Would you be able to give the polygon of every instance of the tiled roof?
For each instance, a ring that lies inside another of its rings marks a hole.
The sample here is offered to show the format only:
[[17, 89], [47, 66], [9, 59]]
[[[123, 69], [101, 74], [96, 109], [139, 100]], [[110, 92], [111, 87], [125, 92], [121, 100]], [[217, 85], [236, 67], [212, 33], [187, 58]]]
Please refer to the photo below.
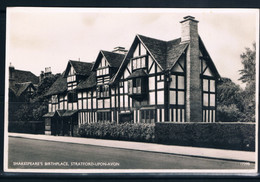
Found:
[[54, 117], [56, 112], [51, 112], [47, 113], [41, 117]]
[[134, 71], [131, 75], [126, 78], [129, 79], [138, 77], [142, 77], [147, 76], [147, 74], [143, 69], [139, 69], [139, 70]]
[[142, 35], [137, 35], [139, 38], [145, 45], [152, 55], [162, 68], [163, 69], [167, 68], [166, 67], [166, 61], [167, 45], [165, 41], [160, 40], [152, 38], [147, 37]]
[[62, 76], [60, 76], [52, 85], [49, 89], [47, 93], [44, 95], [47, 96], [57, 94], [65, 92], [67, 89], [67, 82], [66, 78], [65, 78]]
[[24, 83], [16, 84], [17, 90], [16, 95], [19, 96], [30, 86], [34, 87], [32, 83], [30, 82], [26, 82]]
[[169, 41], [164, 41], [152, 38], [147, 37], [140, 35], [138, 35], [138, 36], [148, 49], [152, 55], [162, 68], [163, 69], [171, 69], [172, 67], [177, 61], [180, 56], [186, 48], [188, 45], [188, 43], [186, 43], [180, 44], [181, 40], [181, 38], [176, 39]]
[[77, 113], [79, 111], [75, 110], [68, 110], [64, 113], [63, 114], [62, 116], [64, 117], [68, 117], [73, 115]]
[[115, 67], [118, 68], [121, 64], [125, 56], [124, 54], [120, 54], [112, 52], [110, 52], [102, 50], [101, 52], [102, 52], [106, 59], [109, 63], [111, 67]]
[[91, 72], [91, 75], [87, 78], [79, 83], [76, 89], [81, 90], [79, 89], [84, 89], [91, 88], [95, 86], [96, 86], [96, 72]]
[[76, 74], [79, 75], [89, 76], [90, 75], [93, 64], [94, 63], [83, 62], [70, 60], [69, 62], [70, 62], [75, 70]]
[[[135, 42], [137, 39], [140, 40], [150, 53], [151, 55], [163, 70], [170, 69], [173, 67], [178, 60], [181, 55], [185, 50], [189, 44], [188, 43], [184, 43], [180, 44], [181, 40], [180, 38], [169, 41], [165, 41], [152, 38], [141, 35], [137, 35], [135, 39]], [[124, 69], [128, 63], [130, 54], [127, 54], [121, 66], [115, 76], [111, 79], [110, 83], [112, 84], [114, 82], [120, 77], [122, 73], [122, 69]]]
[[110, 66], [111, 67], [115, 68], [119, 68], [121, 64], [124, 59], [125, 55], [123, 54], [116, 53], [107, 51], [101, 50], [98, 55], [96, 60], [92, 68], [92, 71], [95, 71], [100, 63], [102, 57], [104, 56], [105, 58], [108, 62]]
[[167, 46], [166, 61], [166, 67], [167, 69], [171, 69], [175, 64], [178, 60], [179, 58], [185, 50], [189, 44], [187, 43], [180, 44], [181, 40], [180, 38], [178, 39], [177, 39], [167, 42]]
[[9, 85], [10, 90], [14, 92], [13, 93], [17, 96], [23, 95], [22, 94], [29, 86], [33, 86], [31, 87], [35, 88], [33, 84], [30, 82], [25, 82], [23, 83], [17, 83], [14, 85]]
[[18, 70], [14, 69], [13, 71], [14, 79], [16, 83], [31, 82], [34, 84], [38, 84], [39, 80], [39, 78], [35, 75], [29, 71]]

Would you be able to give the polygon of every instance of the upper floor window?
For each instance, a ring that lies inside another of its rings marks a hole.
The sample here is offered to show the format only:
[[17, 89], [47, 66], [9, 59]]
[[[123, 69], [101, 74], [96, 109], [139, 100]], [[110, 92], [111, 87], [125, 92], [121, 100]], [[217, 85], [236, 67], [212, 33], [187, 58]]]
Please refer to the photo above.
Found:
[[209, 79], [203, 78], [203, 106], [206, 107], [215, 107], [215, 80], [211, 79]]
[[69, 103], [73, 102], [77, 102], [78, 98], [77, 97], [77, 93], [68, 93], [68, 101]]
[[140, 69], [141, 70], [138, 70], [133, 73], [127, 78], [128, 80], [128, 90], [129, 96], [130, 96], [138, 100], [146, 99], [145, 98], [146, 94], [147, 96], [148, 84], [148, 80], [147, 75], [144, 70]]
[[132, 59], [133, 69], [134, 70], [142, 68], [146, 68], [147, 66], [147, 56], [142, 56], [144, 57], [134, 58]]
[[101, 98], [108, 97], [110, 96], [109, 91], [109, 85], [100, 85], [102, 86], [98, 86], [97, 89], [97, 98]]
[[76, 75], [68, 75], [67, 77], [67, 81], [68, 83], [71, 82], [75, 82], [76, 80]]
[[97, 71], [97, 76], [106, 75], [110, 74], [109, 73], [109, 67], [104, 67], [106, 68], [98, 68]]
[[56, 95], [52, 95], [51, 100], [52, 103], [55, 104], [53, 103], [58, 103], [58, 96]]
[[74, 68], [71, 66], [67, 76], [67, 82], [72, 82], [76, 81], [76, 77], [75, 73], [76, 75]]

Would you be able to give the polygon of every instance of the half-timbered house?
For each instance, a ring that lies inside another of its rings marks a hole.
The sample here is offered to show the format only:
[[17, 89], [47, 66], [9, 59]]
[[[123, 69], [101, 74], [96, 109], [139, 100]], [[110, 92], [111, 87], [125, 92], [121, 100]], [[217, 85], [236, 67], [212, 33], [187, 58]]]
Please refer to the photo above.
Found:
[[[51, 88], [49, 93], [50, 97], [49, 112], [47, 116], [71, 115], [75, 114], [75, 118], [71, 120], [77, 126], [87, 123], [96, 122], [115, 122], [120, 124], [124, 122], [139, 123], [172, 122], [216, 122], [216, 98], [217, 82], [220, 76], [198, 33], [198, 22], [193, 16], [187, 16], [180, 22], [182, 27], [180, 38], [168, 41], [159, 40], [141, 35], [136, 35], [132, 44], [128, 51], [124, 50], [121, 46], [112, 52], [104, 51], [100, 51], [94, 64], [79, 62], [76, 64], [89, 65], [86, 67], [80, 66], [82, 74], [78, 74], [77, 66], [74, 66], [75, 62], [70, 61], [63, 75], [53, 86], [63, 83], [60, 94], [55, 93], [55, 89]], [[55, 110], [63, 110], [62, 113], [60, 111], [55, 114]]]

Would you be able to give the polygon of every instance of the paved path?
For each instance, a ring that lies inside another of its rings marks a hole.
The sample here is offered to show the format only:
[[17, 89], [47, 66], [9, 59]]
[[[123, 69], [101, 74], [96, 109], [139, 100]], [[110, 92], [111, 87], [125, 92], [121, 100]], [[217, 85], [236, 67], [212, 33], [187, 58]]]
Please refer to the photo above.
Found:
[[178, 146], [158, 144], [138, 142], [123, 141], [98, 139], [84, 138], [73, 137], [59, 136], [39, 135], [27, 134], [13, 133], [9, 133], [9, 136], [26, 138], [31, 139], [43, 140], [50, 141], [62, 142], [78, 144], [85, 144], [99, 146], [133, 150], [144, 151], [156, 152], [170, 154], [175, 154], [189, 156], [204, 157], [208, 158], [223, 159], [229, 160], [242, 161], [255, 162], [256, 156], [255, 152], [242, 151], [230, 150], [217, 149], [205, 148], [194, 147]]

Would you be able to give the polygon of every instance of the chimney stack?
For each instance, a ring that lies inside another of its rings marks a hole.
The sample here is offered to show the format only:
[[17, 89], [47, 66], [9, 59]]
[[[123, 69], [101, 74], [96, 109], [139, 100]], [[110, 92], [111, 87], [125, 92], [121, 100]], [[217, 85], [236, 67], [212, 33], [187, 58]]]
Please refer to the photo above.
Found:
[[187, 16], [183, 18], [185, 19], [181, 21], [180, 22], [182, 27], [181, 34], [181, 43], [187, 43], [189, 44], [186, 55], [186, 121], [189, 122], [202, 122], [202, 95], [201, 86], [200, 73], [201, 69], [200, 68], [201, 64], [199, 56], [200, 51], [199, 48], [198, 22], [194, 17], [190, 16]]
[[127, 49], [126, 51], [125, 47], [122, 47], [118, 46], [117, 48], [116, 46], [112, 52], [114, 53], [125, 54], [127, 53]]
[[198, 37], [198, 22], [200, 21], [195, 20], [195, 17], [191, 16], [187, 16], [183, 18], [185, 19], [179, 22], [182, 24], [181, 33], [181, 42], [186, 43], [184, 42], [191, 41], [193, 39], [197, 39]]

